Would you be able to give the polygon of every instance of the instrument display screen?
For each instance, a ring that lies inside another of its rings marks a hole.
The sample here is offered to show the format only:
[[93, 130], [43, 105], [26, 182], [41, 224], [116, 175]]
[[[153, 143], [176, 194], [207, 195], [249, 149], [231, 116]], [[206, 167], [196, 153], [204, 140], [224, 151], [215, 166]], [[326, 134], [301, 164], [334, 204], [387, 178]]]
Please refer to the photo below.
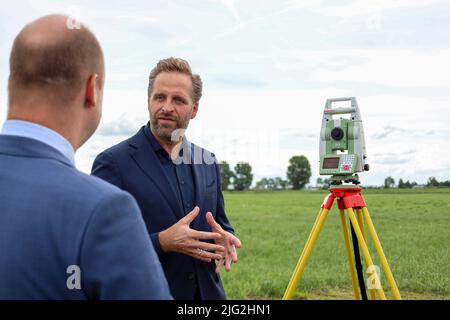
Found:
[[339, 162], [340, 158], [338, 157], [334, 157], [332, 158], [324, 158], [323, 163], [323, 169], [335, 169], [339, 167]]

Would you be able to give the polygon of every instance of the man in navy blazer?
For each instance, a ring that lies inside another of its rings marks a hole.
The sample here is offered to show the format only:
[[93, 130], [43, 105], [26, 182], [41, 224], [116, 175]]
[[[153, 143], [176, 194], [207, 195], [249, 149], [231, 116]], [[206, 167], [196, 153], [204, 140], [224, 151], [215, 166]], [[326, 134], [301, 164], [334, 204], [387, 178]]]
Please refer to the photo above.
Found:
[[232, 262], [237, 262], [236, 248], [241, 246], [240, 240], [236, 237], [224, 211], [224, 201], [221, 188], [219, 167], [213, 154], [187, 141], [184, 133], [190, 120], [196, 116], [203, 83], [198, 75], [193, 74], [186, 60], [169, 58], [160, 61], [150, 74], [148, 94], [149, 123], [141, 128], [134, 136], [112, 147], [98, 155], [93, 164], [92, 174], [97, 176], [131, 193], [135, 198], [140, 208], [151, 239], [158, 254], [172, 294], [175, 299], [225, 299], [225, 293], [219, 275], [222, 266], [230, 272]]
[[74, 165], [74, 153], [94, 132], [100, 122], [104, 79], [104, 63], [102, 50], [94, 35], [82, 24], [77, 28], [68, 28], [66, 16], [52, 15], [41, 18], [26, 26], [15, 39], [10, 58], [8, 119], [3, 126], [0, 136], [0, 299], [172, 299], [161, 265], [149, 239], [138, 206], [131, 195], [100, 179], [79, 172]]

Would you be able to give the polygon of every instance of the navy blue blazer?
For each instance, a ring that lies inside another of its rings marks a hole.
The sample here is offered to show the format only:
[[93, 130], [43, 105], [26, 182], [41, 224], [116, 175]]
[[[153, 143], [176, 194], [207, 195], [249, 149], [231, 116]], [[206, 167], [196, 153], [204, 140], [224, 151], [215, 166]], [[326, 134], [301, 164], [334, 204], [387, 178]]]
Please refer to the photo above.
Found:
[[[148, 126], [143, 126], [136, 135], [110, 148], [98, 155], [93, 164], [92, 174], [97, 176], [131, 193], [135, 198], [140, 208], [151, 239], [158, 254], [172, 294], [175, 299], [194, 299], [197, 281], [203, 299], [225, 299], [225, 293], [219, 275], [215, 273], [215, 262], [207, 263], [179, 253], [171, 252], [165, 253], [160, 248], [158, 233], [172, 226], [186, 214], [177, 199], [176, 194], [169, 182], [144, 130], [149, 130]], [[191, 223], [191, 228], [201, 231], [211, 231], [205, 216], [208, 211], [212, 212], [215, 219], [224, 229], [230, 232], [235, 232], [227, 219], [224, 209], [224, 201], [221, 189], [219, 168], [213, 154], [192, 144], [192, 150], [196, 149], [192, 154], [192, 168], [195, 185], [195, 205], [199, 206], [200, 212], [196, 219]], [[210, 154], [213, 160], [207, 163], [195, 164], [194, 157], [198, 160], [199, 152]]]
[[0, 299], [171, 299], [166, 279], [157, 256], [149, 239], [137, 204], [129, 194], [97, 178], [79, 172], [62, 153], [50, 146], [37, 140], [16, 136], [0, 135]]

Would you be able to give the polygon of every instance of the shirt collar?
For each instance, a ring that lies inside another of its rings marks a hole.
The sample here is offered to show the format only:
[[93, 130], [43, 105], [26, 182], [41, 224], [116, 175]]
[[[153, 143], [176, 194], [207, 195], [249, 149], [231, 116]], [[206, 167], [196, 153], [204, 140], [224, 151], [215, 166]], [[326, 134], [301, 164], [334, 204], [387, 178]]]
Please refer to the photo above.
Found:
[[[149, 140], [153, 150], [156, 152], [160, 152], [166, 156], [170, 159], [170, 157], [166, 150], [164, 149], [155, 137], [152, 132], [150, 128], [150, 122], [148, 122], [144, 130], [145, 134]], [[183, 136], [183, 140], [182, 142], [183, 146], [180, 150], [180, 152], [179, 156], [183, 157], [184, 150], [188, 151], [188, 153], [186, 156], [190, 157], [190, 151], [191, 145], [189, 141], [187, 140], [186, 136]]]
[[154, 151], [156, 152], [161, 150], [165, 151], [161, 145], [158, 141], [154, 136], [152, 132], [150, 127], [150, 123], [148, 123], [145, 129], [146, 136], [147, 136], [151, 144]]
[[2, 129], [1, 134], [8, 135], [19, 136], [34, 139], [44, 143], [54, 148], [60, 152], [70, 160], [71, 164], [75, 166], [75, 152], [72, 146], [67, 139], [58, 133], [44, 126], [34, 123], [28, 121], [18, 120], [7, 120], [4, 124]]

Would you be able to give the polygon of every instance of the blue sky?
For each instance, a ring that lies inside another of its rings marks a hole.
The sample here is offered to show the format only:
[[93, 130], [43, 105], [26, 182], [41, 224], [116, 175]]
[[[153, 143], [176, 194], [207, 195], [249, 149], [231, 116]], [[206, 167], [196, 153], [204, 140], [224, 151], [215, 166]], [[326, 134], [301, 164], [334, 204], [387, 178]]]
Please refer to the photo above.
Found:
[[105, 52], [107, 71], [103, 119], [95, 135], [77, 153], [76, 162], [79, 169], [88, 172], [96, 154], [133, 134], [147, 121], [146, 94], [148, 74], [159, 59], [174, 56], [187, 59], [194, 70], [203, 77], [204, 93], [197, 118], [192, 121], [187, 134], [189, 139], [211, 150], [221, 159], [234, 164], [241, 160], [251, 162], [256, 179], [263, 177], [285, 176], [288, 160], [292, 155], [303, 154], [309, 158], [313, 170], [312, 183], [318, 176], [318, 152], [321, 118], [325, 100], [330, 97], [353, 96], [357, 98], [362, 115], [371, 170], [361, 175], [363, 184], [381, 185], [386, 175], [424, 183], [432, 175], [441, 180], [450, 180], [450, 129], [448, 115], [450, 101], [450, 1], [416, 0], [348, 1], [236, 1], [230, 0], [172, 1], [14, 1], [0, 8], [0, 122], [5, 119], [7, 101], [6, 82], [8, 75], [8, 58], [13, 38], [26, 23], [46, 14], [57, 13], [73, 14], [90, 27], [100, 41]]

